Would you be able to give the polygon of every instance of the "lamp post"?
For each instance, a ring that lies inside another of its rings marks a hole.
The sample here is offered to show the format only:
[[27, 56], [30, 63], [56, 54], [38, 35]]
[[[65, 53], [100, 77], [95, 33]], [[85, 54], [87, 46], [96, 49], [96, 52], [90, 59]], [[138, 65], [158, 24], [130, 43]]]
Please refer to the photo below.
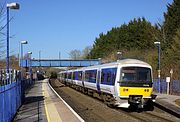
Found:
[[158, 90], [160, 94], [161, 90], [161, 86], [160, 88], [161, 82], [160, 84], [161, 80], [161, 76], [159, 75], [161, 75], [160, 71], [161, 73], [160, 66], [160, 55], [161, 51], [160, 53], [161, 47], [160, 46], [160, 42], [154, 42], [155, 46], [156, 44], [158, 48], [158, 75], [159, 85]]
[[32, 76], [31, 78], [32, 74], [31, 63], [31, 58], [32, 52], [28, 52], [29, 58], [29, 73], [30, 79], [30, 83], [32, 83]]
[[117, 61], [119, 61], [122, 57], [122, 52], [118, 51], [117, 54]]
[[13, 9], [18, 10], [20, 7], [18, 3], [9, 3], [11, 4], [7, 4], [6, 9], [7, 7], [7, 51], [6, 64], [6, 69], [7, 71], [6, 70], [7, 74], [7, 81], [9, 84], [9, 9]]
[[39, 51], [39, 68], [41, 65], [41, 60], [40, 62], [41, 58], [41, 51]]
[[28, 44], [28, 42], [26, 41], [21, 41], [20, 43], [21, 51], [20, 49], [21, 53], [21, 57], [19, 61], [20, 62], [21, 72], [21, 79], [22, 81], [23, 73], [22, 68], [23, 64], [22, 66], [23, 61], [22, 63], [23, 59], [23, 44]]

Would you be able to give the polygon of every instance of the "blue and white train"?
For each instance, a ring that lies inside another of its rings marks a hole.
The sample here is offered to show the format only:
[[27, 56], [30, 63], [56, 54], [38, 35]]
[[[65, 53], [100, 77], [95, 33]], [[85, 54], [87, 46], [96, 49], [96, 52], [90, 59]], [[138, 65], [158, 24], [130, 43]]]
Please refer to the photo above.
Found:
[[82, 92], [92, 95], [105, 101], [107, 104], [116, 106], [121, 107], [126, 107], [126, 108], [132, 105], [133, 106], [138, 106], [139, 108], [143, 108], [144, 106], [149, 104], [152, 99], [152, 95], [151, 97], [152, 91], [152, 67], [148, 64], [142, 61], [134, 59], [125, 59], [112, 63], [108, 63], [100, 65], [93, 66], [80, 68], [79, 69], [63, 71], [58, 74], [58, 76], [59, 80], [81, 91]]

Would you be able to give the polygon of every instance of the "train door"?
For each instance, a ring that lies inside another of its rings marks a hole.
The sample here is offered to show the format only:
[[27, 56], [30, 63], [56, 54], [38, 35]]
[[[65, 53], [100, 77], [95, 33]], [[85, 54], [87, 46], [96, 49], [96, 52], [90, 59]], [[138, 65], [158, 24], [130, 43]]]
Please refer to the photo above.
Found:
[[121, 68], [119, 65], [117, 68], [115, 82], [114, 92], [116, 96], [116, 97], [120, 96], [120, 92], [119, 87], [120, 89], [120, 83], [119, 82], [120, 80]]
[[101, 77], [100, 79], [101, 74], [100, 70], [98, 70], [97, 75], [97, 82], [96, 80], [97, 91], [100, 92], [100, 83]]

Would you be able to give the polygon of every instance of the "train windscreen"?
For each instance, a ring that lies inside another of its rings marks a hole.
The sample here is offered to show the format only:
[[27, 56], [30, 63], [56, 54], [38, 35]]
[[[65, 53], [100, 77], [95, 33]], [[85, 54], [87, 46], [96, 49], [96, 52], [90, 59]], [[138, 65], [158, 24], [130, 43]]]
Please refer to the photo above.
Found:
[[120, 85], [123, 86], [148, 86], [146, 87], [152, 86], [151, 70], [150, 68], [140, 67], [124, 67], [121, 69], [121, 73], [120, 77], [121, 75]]

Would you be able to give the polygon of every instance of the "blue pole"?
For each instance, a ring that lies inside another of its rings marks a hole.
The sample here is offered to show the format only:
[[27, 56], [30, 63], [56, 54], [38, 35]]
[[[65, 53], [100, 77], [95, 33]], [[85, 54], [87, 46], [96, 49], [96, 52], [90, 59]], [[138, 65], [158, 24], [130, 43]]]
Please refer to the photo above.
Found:
[[[31, 72], [31, 54], [29, 54], [29, 70], [30, 82], [31, 83], [32, 83]], [[31, 85], [32, 85], [33, 84], [31, 84]]]
[[25, 85], [25, 84], [23, 80], [23, 66], [22, 68], [23, 64], [23, 61], [22, 63], [23, 57], [23, 45], [20, 41], [21, 47], [21, 57], [20, 61], [21, 75], [21, 96], [22, 104], [24, 102], [25, 94], [25, 87], [24, 89]]
[[23, 59], [23, 44], [21, 42], [21, 57], [20, 62], [21, 74], [21, 82], [23, 79], [23, 72], [22, 65], [23, 61], [22, 63]]
[[6, 84], [10, 83], [9, 82], [9, 7], [5, 7], [7, 8], [7, 51], [6, 64], [6, 68], [7, 72], [6, 70], [7, 76], [6, 75], [7, 78]]
[[161, 48], [160, 47], [160, 43], [158, 46], [158, 72], [159, 86], [159, 93], [161, 93], [161, 78], [160, 73], [161, 75], [160, 71], [161, 73], [160, 66], [160, 55], [161, 51], [160, 53]]

